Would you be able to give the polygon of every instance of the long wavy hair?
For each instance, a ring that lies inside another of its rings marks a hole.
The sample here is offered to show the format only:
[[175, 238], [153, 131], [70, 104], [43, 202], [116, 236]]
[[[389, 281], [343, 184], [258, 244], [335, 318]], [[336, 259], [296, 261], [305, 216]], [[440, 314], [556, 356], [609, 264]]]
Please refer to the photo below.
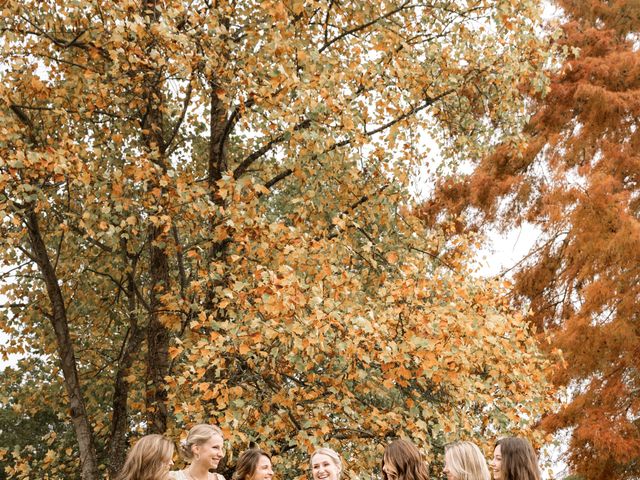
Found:
[[[382, 462], [382, 475], [384, 480], [430, 480], [428, 469], [428, 465], [415, 445], [408, 440], [398, 439], [389, 444], [385, 449]], [[385, 465], [389, 465], [393, 467], [397, 473], [397, 479], [389, 479], [384, 469]]]
[[459, 441], [445, 445], [445, 461], [447, 466], [454, 475], [460, 480], [490, 480], [490, 475], [486, 460], [478, 446], [471, 442], [467, 441]]
[[256, 473], [257, 467], [261, 457], [265, 457], [271, 459], [269, 454], [258, 448], [252, 448], [242, 453], [238, 459], [235, 470], [232, 477], [232, 480], [251, 480]]
[[528, 440], [518, 437], [507, 437], [501, 439], [496, 442], [496, 447], [500, 445], [501, 463], [501, 480], [541, 480], [541, 475], [536, 454]]
[[140, 438], [130, 450], [126, 458], [123, 468], [114, 480], [168, 480], [169, 466], [173, 456], [174, 450], [174, 446], [172, 442], [161, 435], [155, 434], [150, 434]]

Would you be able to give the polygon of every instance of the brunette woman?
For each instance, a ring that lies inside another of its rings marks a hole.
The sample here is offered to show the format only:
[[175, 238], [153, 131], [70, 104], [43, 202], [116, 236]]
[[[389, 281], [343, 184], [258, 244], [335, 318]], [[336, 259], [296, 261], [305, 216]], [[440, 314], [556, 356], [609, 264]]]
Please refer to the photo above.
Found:
[[536, 454], [532, 446], [526, 439], [518, 437], [507, 437], [499, 440], [496, 443], [493, 460], [491, 466], [494, 480], [541, 480], [541, 475]]
[[400, 439], [394, 441], [386, 447], [383, 457], [382, 466], [383, 480], [429, 480], [428, 466], [416, 446], [408, 440]]
[[273, 471], [270, 456], [265, 452], [256, 448], [252, 448], [242, 453], [237, 462], [235, 471], [231, 480], [271, 480], [273, 477]]

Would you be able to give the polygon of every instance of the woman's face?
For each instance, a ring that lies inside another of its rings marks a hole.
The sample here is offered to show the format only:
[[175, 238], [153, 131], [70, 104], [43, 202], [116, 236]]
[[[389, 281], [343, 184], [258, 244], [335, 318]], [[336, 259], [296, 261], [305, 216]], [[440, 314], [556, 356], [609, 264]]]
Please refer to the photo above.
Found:
[[213, 435], [211, 438], [201, 445], [194, 445], [193, 449], [195, 456], [194, 462], [206, 465], [207, 469], [213, 469], [217, 468], [220, 461], [224, 457], [223, 438], [218, 435]]
[[273, 476], [272, 464], [269, 458], [265, 456], [261, 456], [256, 466], [255, 473], [252, 480], [271, 480]]
[[314, 480], [338, 480], [340, 471], [332, 458], [324, 454], [317, 454], [312, 457], [311, 462], [312, 474]]
[[501, 464], [502, 462], [501, 449], [500, 445], [497, 445], [494, 451], [493, 459], [490, 466], [493, 473], [494, 480], [501, 480]]
[[459, 477], [455, 475], [451, 468], [449, 464], [450, 462], [448, 455], [445, 455], [445, 466], [443, 471], [447, 478], [447, 480], [459, 480]]

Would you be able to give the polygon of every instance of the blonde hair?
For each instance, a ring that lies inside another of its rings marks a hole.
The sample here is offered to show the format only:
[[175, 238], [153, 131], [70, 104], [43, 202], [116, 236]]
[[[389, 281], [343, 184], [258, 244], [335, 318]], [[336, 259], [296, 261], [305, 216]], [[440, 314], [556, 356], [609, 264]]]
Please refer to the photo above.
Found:
[[191, 448], [195, 445], [201, 445], [214, 436], [219, 436], [224, 439], [222, 430], [218, 427], [214, 425], [204, 424], [198, 424], [191, 428], [188, 433], [186, 439], [181, 442], [179, 450], [181, 455], [185, 460], [190, 461], [194, 458], [194, 454]]
[[115, 480], [164, 480], [168, 478], [169, 468], [169, 464], [172, 459], [174, 451], [174, 446], [172, 442], [161, 435], [157, 434], [150, 434], [140, 438], [130, 450], [128, 454], [123, 467]]
[[312, 468], [313, 457], [320, 454], [330, 457], [333, 462], [338, 470], [338, 477], [339, 479], [343, 468], [342, 464], [342, 460], [340, 456], [337, 452], [330, 448], [323, 447], [315, 450], [310, 457], [310, 463]]
[[490, 480], [490, 475], [486, 460], [479, 448], [474, 443], [467, 441], [458, 441], [445, 446], [445, 463], [448, 469], [460, 480]]

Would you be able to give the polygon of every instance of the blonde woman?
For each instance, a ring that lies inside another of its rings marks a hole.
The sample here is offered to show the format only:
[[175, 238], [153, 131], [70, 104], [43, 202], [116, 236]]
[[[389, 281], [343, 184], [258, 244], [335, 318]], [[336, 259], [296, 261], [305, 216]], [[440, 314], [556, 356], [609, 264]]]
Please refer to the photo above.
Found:
[[310, 463], [313, 480], [339, 480], [342, 472], [342, 461], [340, 455], [330, 448], [319, 448], [310, 456]]
[[182, 470], [171, 472], [171, 478], [174, 480], [224, 480], [223, 476], [219, 474], [210, 472], [210, 470], [215, 470], [224, 456], [224, 442], [222, 430], [216, 426], [205, 424], [200, 424], [191, 428], [185, 440], [181, 442], [179, 451], [181, 455], [188, 464], [188, 466]]
[[490, 475], [486, 460], [479, 448], [473, 443], [466, 441], [460, 441], [449, 444], [445, 447], [445, 465], [444, 472], [448, 480], [490, 480]]
[[120, 473], [116, 476], [115, 480], [167, 480], [169, 477], [169, 470], [173, 463], [174, 446], [172, 442], [161, 435], [156, 434], [152, 434], [141, 437], [130, 450]]

